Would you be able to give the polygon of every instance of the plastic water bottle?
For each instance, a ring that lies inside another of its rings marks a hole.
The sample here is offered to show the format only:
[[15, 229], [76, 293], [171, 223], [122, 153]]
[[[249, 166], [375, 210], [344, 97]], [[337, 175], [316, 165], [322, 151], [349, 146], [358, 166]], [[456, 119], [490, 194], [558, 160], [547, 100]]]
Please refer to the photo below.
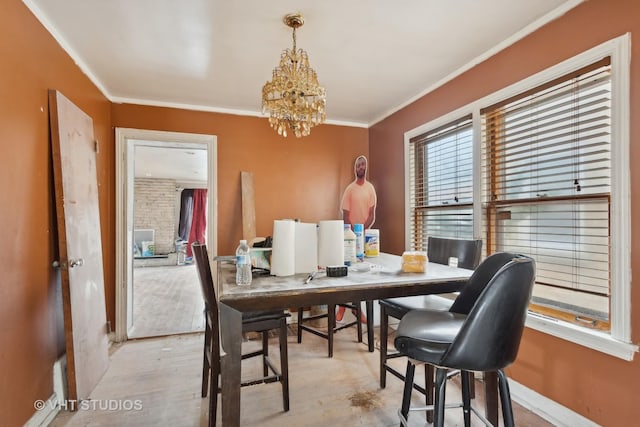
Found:
[[250, 285], [252, 280], [251, 262], [250, 255], [250, 249], [248, 245], [246, 240], [240, 240], [240, 243], [236, 251], [236, 284], [240, 286]]
[[359, 261], [363, 261], [364, 257], [364, 224], [354, 224], [354, 232], [356, 236], [356, 257]]
[[351, 229], [350, 224], [344, 224], [344, 264], [349, 267], [352, 263], [356, 262], [356, 236]]

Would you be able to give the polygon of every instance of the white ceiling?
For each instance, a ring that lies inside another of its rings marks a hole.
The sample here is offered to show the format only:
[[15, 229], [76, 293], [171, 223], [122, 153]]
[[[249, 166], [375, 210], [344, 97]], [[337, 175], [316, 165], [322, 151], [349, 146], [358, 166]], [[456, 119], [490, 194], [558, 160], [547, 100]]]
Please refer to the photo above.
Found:
[[[582, 0], [290, 0], [23, 0], [38, 18], [108, 99], [115, 102], [165, 106], [257, 116], [261, 116], [261, 87], [269, 80], [283, 50], [292, 46], [292, 30], [281, 21], [285, 14], [297, 12], [304, 14], [305, 25], [297, 31], [297, 45], [308, 52], [310, 61], [327, 93], [327, 122], [365, 127], [373, 124], [579, 4]], [[167, 148], [152, 142], [150, 146], [136, 146], [135, 177], [172, 178], [181, 181], [206, 181], [206, 150]]]
[[297, 45], [309, 53], [310, 61], [327, 93], [327, 117], [329, 123], [369, 126], [463, 71], [579, 4], [579, 0], [284, 0], [23, 0], [85, 72], [111, 101], [169, 106], [261, 116], [261, 87], [269, 80], [283, 50], [292, 46], [291, 29], [283, 25], [282, 18], [286, 13], [301, 12], [307, 21], [297, 32]]

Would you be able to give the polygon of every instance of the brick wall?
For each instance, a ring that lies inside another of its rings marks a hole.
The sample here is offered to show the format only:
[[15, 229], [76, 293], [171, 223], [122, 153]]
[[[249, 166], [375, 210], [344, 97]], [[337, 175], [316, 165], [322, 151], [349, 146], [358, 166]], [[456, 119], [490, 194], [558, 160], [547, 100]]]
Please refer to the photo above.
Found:
[[168, 179], [150, 179], [136, 178], [134, 182], [134, 229], [155, 229], [155, 254], [167, 254], [175, 251], [174, 243], [176, 236], [176, 230], [179, 212], [179, 194], [176, 190], [176, 181]]

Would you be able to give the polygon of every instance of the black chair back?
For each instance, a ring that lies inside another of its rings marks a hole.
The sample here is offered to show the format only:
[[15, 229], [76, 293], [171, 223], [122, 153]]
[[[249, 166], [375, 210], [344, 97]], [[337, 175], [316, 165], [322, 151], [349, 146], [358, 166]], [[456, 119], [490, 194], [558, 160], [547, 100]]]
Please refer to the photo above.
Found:
[[465, 285], [461, 290], [448, 311], [461, 314], [469, 314], [480, 295], [490, 281], [501, 268], [519, 255], [513, 253], [503, 252], [498, 252], [487, 257], [476, 269]]
[[470, 371], [492, 371], [502, 369], [511, 364], [516, 358], [525, 323], [526, 316], [535, 277], [535, 261], [527, 257], [517, 257], [499, 270], [483, 291], [464, 322], [458, 334], [441, 359], [442, 365]]
[[481, 256], [482, 240], [471, 240], [453, 239], [434, 237], [429, 236], [427, 243], [427, 253], [430, 262], [448, 265], [450, 256], [458, 258], [458, 267], [472, 270], [476, 268], [479, 264]]
[[201, 286], [201, 290], [206, 307], [211, 310], [217, 312], [217, 302], [215, 294], [213, 277], [209, 260], [207, 248], [205, 244], [193, 243], [192, 248], [197, 268], [199, 279]]

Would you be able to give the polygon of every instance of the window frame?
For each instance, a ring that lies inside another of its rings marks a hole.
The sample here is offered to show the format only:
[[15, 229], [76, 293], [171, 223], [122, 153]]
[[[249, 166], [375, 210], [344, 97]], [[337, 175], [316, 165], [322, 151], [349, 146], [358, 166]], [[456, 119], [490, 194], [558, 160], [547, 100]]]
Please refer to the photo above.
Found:
[[[412, 175], [409, 165], [408, 184], [409, 196], [407, 196], [409, 214], [407, 234], [409, 250], [426, 250], [427, 240], [420, 239], [412, 233], [412, 225], [417, 228], [419, 221], [415, 219], [416, 211], [423, 213], [428, 212], [446, 212], [456, 210], [469, 210], [473, 213], [475, 192], [473, 187], [474, 177], [473, 126], [472, 115], [469, 113], [443, 125], [419, 134], [409, 140], [407, 162], [411, 166], [411, 160], [413, 156], [413, 171], [414, 175], [423, 170], [418, 163], [421, 159], [417, 158], [419, 153], [429, 153], [429, 144], [442, 142], [442, 135], [455, 135], [454, 143], [456, 151], [460, 145], [458, 138], [461, 132], [470, 132], [469, 139], [464, 138], [471, 150], [462, 154], [465, 156], [469, 155], [469, 162], [463, 162], [464, 166], [470, 166], [471, 176], [468, 180], [461, 180], [456, 177], [456, 191], [461, 189], [458, 185], [468, 182], [471, 184], [470, 192], [463, 192], [470, 195], [470, 201], [460, 201], [452, 204], [444, 203], [429, 203], [427, 199], [420, 199], [421, 203], [412, 203], [411, 194], [415, 197], [417, 188], [410, 188], [418, 185], [417, 181], [421, 182], [421, 190], [429, 193], [429, 184], [439, 185], [443, 181], [430, 182], [426, 174], [420, 179]], [[471, 221], [471, 236], [464, 233], [453, 235], [442, 234], [438, 237], [459, 238], [469, 239], [474, 238], [474, 225]], [[448, 129], [453, 131], [443, 132]], [[413, 143], [413, 139], [419, 139]], [[433, 134], [428, 136], [425, 134]], [[469, 176], [465, 174], [461, 176]]]
[[412, 247], [413, 236], [411, 230], [412, 214], [413, 216], [411, 199], [412, 191], [411, 184], [412, 180], [410, 162], [412, 146], [411, 140], [422, 135], [433, 131], [437, 129], [462, 120], [466, 117], [471, 117], [472, 147], [472, 183], [473, 187], [472, 198], [472, 203], [468, 203], [452, 206], [471, 206], [473, 213], [473, 239], [479, 239], [478, 235], [479, 229], [476, 224], [477, 206], [476, 198], [478, 194], [476, 186], [478, 181], [476, 175], [476, 129], [475, 118], [470, 108], [463, 108], [406, 132], [404, 136], [405, 194], [405, 250], [414, 250]]
[[639, 347], [631, 341], [631, 277], [630, 240], [631, 222], [630, 199], [630, 163], [629, 159], [630, 133], [630, 62], [631, 36], [627, 33], [575, 56], [436, 119], [406, 132], [404, 136], [405, 180], [405, 245], [408, 249], [411, 240], [409, 224], [410, 216], [410, 198], [409, 141], [415, 137], [471, 113], [473, 132], [473, 169], [474, 207], [473, 212], [474, 238], [483, 238], [483, 216], [482, 203], [485, 192], [482, 170], [482, 136], [481, 109], [593, 63], [605, 56], [611, 56], [612, 77], [611, 174], [611, 223], [610, 227], [611, 245], [609, 254], [611, 273], [610, 317], [611, 331], [594, 330], [540, 314], [529, 312], [526, 321], [527, 327], [628, 361], [632, 360]]

